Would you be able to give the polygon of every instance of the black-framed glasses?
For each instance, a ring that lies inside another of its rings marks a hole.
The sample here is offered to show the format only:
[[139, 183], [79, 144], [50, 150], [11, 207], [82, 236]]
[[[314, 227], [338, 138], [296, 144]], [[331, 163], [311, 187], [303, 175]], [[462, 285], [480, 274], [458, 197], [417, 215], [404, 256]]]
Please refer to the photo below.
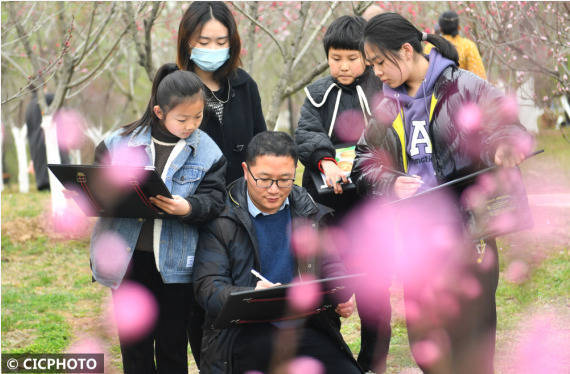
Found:
[[290, 179], [280, 179], [260, 178], [256, 178], [252, 173], [248, 164], [247, 169], [249, 173], [255, 182], [256, 186], [262, 188], [267, 189], [271, 187], [274, 183], [280, 188], [291, 188], [295, 180], [294, 178]]

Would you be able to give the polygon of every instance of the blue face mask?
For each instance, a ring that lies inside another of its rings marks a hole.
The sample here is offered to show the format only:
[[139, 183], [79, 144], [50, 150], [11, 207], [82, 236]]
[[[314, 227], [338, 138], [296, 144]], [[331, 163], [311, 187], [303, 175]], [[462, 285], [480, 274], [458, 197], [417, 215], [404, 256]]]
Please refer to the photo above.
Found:
[[230, 58], [229, 48], [219, 49], [193, 48], [190, 58], [201, 70], [211, 72], [215, 71], [219, 68]]

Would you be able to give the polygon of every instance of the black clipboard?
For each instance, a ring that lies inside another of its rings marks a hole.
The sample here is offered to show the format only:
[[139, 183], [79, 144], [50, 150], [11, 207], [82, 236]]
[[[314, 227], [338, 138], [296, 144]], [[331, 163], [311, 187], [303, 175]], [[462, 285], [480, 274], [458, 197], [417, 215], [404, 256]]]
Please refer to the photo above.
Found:
[[231, 293], [223, 306], [221, 311], [214, 322], [214, 327], [220, 329], [238, 326], [246, 324], [273, 322], [304, 318], [332, 309], [336, 303], [334, 298], [341, 293], [346, 293], [348, 289], [353, 289], [347, 285], [352, 281], [360, 277], [364, 276], [364, 274], [356, 274], [304, 282], [306, 284], [316, 283], [320, 286], [322, 298], [320, 304], [315, 308], [304, 313], [290, 314], [287, 299], [287, 293], [290, 288], [298, 286], [295, 284], [291, 284], [273, 287], [261, 290], [243, 291]]
[[[351, 173], [355, 157], [355, 145], [347, 144], [335, 146], [335, 159], [340, 168], [346, 171], [347, 178]], [[318, 170], [310, 170], [310, 177], [318, 193], [326, 195], [334, 193], [334, 189], [328, 186], [326, 182], [325, 175]], [[356, 189], [356, 185], [349, 179], [349, 183], [342, 183], [341, 186], [344, 192], [354, 190]], [[349, 153], [349, 155], [345, 157], [344, 153]]]
[[[532, 213], [529, 205], [526, 191], [519, 168], [513, 168], [511, 175], [515, 182], [504, 186], [485, 198], [484, 202], [475, 209], [461, 207], [466, 218], [468, 232], [474, 240], [478, 241], [532, 228], [534, 224]], [[396, 205], [416, 200], [448, 188], [459, 189], [471, 183], [478, 177], [484, 174], [494, 174], [501, 167], [494, 165], [442, 184], [407, 198], [401, 199], [386, 204], [389, 205]], [[545, 151], [543, 149], [534, 152], [525, 157], [525, 160]]]
[[[48, 167], [66, 189], [75, 192], [72, 197], [85, 214], [89, 216], [131, 218], [163, 218], [171, 216], [149, 202], [149, 197], [159, 195], [171, 198], [173, 197], [153, 166], [139, 167], [131, 167], [108, 165], [70, 165], [48, 164]], [[128, 183], [118, 186], [109, 180], [108, 176], [111, 168], [119, 168], [120, 172]]]

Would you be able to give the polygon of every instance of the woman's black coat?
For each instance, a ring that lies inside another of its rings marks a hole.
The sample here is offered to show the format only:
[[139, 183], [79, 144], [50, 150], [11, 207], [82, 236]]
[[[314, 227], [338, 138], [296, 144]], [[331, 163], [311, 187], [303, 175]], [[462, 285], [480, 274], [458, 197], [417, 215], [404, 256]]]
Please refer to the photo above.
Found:
[[244, 175], [240, 164], [245, 160], [246, 148], [252, 138], [256, 134], [267, 130], [262, 110], [261, 101], [257, 84], [243, 69], [238, 69], [229, 80], [230, 84], [229, 100], [224, 106], [222, 119], [224, 124], [221, 124], [213, 111], [207, 111], [203, 122], [200, 128], [210, 136], [221, 149], [227, 161], [226, 185]]

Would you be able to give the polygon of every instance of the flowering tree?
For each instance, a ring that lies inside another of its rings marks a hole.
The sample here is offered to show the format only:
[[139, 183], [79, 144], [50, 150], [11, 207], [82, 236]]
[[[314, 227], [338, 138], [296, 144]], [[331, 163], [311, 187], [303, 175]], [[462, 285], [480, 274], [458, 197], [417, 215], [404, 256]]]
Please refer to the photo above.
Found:
[[[327, 26], [334, 18], [344, 14], [361, 14], [371, 2], [342, 3], [335, 1], [326, 3], [316, 2], [252, 2], [248, 3], [234, 2], [232, 4], [240, 29], [245, 31], [241, 36], [244, 41], [243, 52], [246, 66], [250, 72], [262, 70], [264, 75], [270, 75], [277, 78], [270, 92], [264, 96], [270, 96], [269, 108], [266, 112], [266, 121], [270, 129], [274, 127], [281, 104], [312, 81], [317, 76], [326, 70], [328, 66], [326, 58], [322, 51], [321, 41]], [[262, 86], [262, 96], [265, 91]]]
[[509, 87], [516, 88], [533, 76], [538, 83], [538, 91], [543, 93], [538, 97], [531, 98], [538, 104], [544, 104], [553, 97], [569, 92], [570, 88], [569, 83], [570, 67], [568, 63], [568, 57], [570, 53], [570, 43], [568, 36], [570, 29], [570, 6], [568, 2], [538, 2], [519, 1], [515, 2], [457, 2], [454, 6], [464, 26], [463, 31], [477, 42], [491, 81], [502, 79]]
[[[81, 3], [67, 4], [63, 2], [49, 3], [18, 3], [12, 2], [1, 4], [8, 15], [7, 21], [2, 23], [3, 48], [2, 65], [8, 64], [12, 70], [9, 78], [14, 79], [16, 90], [11, 92], [2, 91], [2, 104], [7, 104], [33, 91], [37, 93], [38, 104], [43, 114], [42, 127], [45, 133], [47, 157], [48, 163], [60, 163], [56, 130], [52, 123], [53, 114], [61, 108], [65, 100], [72, 97], [83, 89], [109, 67], [120, 41], [127, 33], [130, 27], [129, 22], [117, 32], [110, 25], [119, 17], [116, 3]], [[66, 204], [61, 191], [61, 186], [54, 177], [50, 174], [50, 185], [52, 189], [52, 209], [54, 213], [61, 210]], [[48, 105], [43, 89], [49, 81], [54, 88], [54, 100]]]

